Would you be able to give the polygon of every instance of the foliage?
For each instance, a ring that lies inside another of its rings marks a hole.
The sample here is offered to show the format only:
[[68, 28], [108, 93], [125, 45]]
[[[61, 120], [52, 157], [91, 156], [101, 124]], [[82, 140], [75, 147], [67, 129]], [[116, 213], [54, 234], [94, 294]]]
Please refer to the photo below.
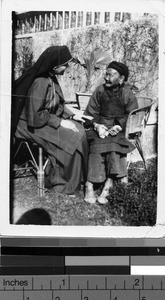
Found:
[[[87, 82], [86, 87], [86, 91], [91, 92], [92, 82], [92, 77], [95, 71], [96, 71], [102, 67], [100, 66], [106, 65], [112, 60], [112, 56], [110, 51], [95, 50], [95, 48], [90, 54], [89, 56], [85, 56], [84, 59], [85, 64], [81, 62], [77, 59], [74, 60], [86, 69]], [[100, 79], [99, 77], [98, 81]]]
[[20, 76], [32, 65], [33, 61], [33, 56], [32, 41], [28, 39], [22, 39], [17, 45], [16, 43], [15, 56], [15, 62], [14, 60], [15, 66], [15, 77], [17, 78]]
[[[75, 33], [74, 38], [72, 36], [72, 52], [74, 56], [78, 58], [80, 62], [84, 61], [84, 66], [86, 61], [90, 61], [90, 56], [93, 51], [98, 51], [109, 52], [110, 56], [110, 60], [113, 59], [127, 64], [130, 71], [130, 75], [128, 80], [134, 89], [135, 92], [145, 95], [151, 96], [157, 96], [157, 92], [155, 83], [158, 78], [158, 26], [157, 17], [150, 16], [150, 17], [134, 20], [130, 20], [126, 22], [114, 22], [109, 24], [96, 27], [91, 27]], [[105, 68], [95, 69], [90, 76], [90, 84], [89, 81], [89, 76], [82, 64], [80, 66], [76, 66], [74, 69], [78, 76], [75, 82], [75, 89], [82, 92], [88, 91], [90, 85], [92, 92], [96, 87], [98, 82], [102, 83], [100, 79], [103, 75]]]
[[111, 191], [109, 198], [108, 210], [112, 217], [118, 216], [122, 221], [125, 225], [134, 226], [151, 226], [155, 225], [156, 221], [156, 214], [157, 192], [157, 165], [154, 159], [149, 166], [146, 171], [144, 171], [139, 177], [139, 172], [136, 166], [138, 167], [138, 164], [134, 164], [133, 168], [129, 171], [129, 179], [130, 185], [126, 188], [120, 183], [116, 183], [115, 187]]
[[149, 92], [149, 86], [152, 87], [153, 83], [158, 77], [158, 44], [159, 46], [158, 37], [158, 28], [157, 19], [153, 18], [147, 18], [136, 21], [131, 21], [124, 23], [115, 30], [112, 35], [112, 50], [113, 56], [117, 59], [121, 60], [129, 66], [130, 74], [129, 80], [139, 93], [145, 90]]

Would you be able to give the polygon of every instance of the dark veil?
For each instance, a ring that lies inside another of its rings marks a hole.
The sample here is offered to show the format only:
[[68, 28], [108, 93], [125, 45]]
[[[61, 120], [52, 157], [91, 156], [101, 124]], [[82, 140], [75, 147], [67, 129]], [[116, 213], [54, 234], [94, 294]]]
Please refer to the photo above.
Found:
[[13, 86], [13, 90], [11, 116], [11, 126], [13, 133], [15, 132], [19, 119], [21, 113], [27, 97], [28, 91], [35, 78], [42, 76], [47, 76], [49, 71], [50, 71], [54, 68], [53, 67], [61, 65], [66, 63], [70, 60], [72, 59], [71, 53], [70, 52], [67, 46], [63, 45], [65, 46], [51, 46], [44, 51], [40, 56], [34, 65], [31, 67], [14, 82]]

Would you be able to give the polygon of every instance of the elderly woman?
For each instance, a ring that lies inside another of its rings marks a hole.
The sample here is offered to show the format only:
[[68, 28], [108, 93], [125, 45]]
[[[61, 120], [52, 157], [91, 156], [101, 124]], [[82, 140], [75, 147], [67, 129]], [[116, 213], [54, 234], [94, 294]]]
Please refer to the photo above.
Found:
[[[88, 171], [85, 196], [84, 200], [89, 203], [94, 203], [97, 201], [101, 204], [105, 204], [109, 201], [107, 198], [113, 185], [113, 180], [120, 178], [123, 183], [127, 183], [126, 155], [134, 149], [133, 144], [125, 138], [125, 130], [127, 118], [130, 112], [138, 107], [137, 99], [128, 85], [125, 84], [128, 78], [129, 72], [128, 67], [124, 64], [113, 60], [107, 67], [105, 77], [105, 83], [96, 88], [90, 99], [87, 107], [85, 113], [94, 117], [91, 128], [87, 132], [88, 138], [90, 142], [90, 149], [88, 165]], [[101, 194], [96, 198], [93, 187], [95, 183], [104, 183], [104, 184]]]
[[66, 108], [63, 94], [57, 79], [55, 75], [63, 75], [68, 66], [68, 63], [73, 59], [67, 46], [51, 46], [44, 51], [33, 66], [28, 69], [21, 77], [16, 80], [15, 85], [15, 96], [13, 101], [12, 120], [12, 127], [16, 137], [25, 139], [37, 143], [47, 152], [50, 159], [46, 170], [45, 183], [45, 187], [50, 187], [55, 186], [57, 191], [66, 194], [73, 194], [80, 189], [81, 179], [85, 180], [86, 169], [88, 149], [85, 131], [83, 126], [79, 121], [83, 121], [80, 114], [73, 114], [70, 110]]

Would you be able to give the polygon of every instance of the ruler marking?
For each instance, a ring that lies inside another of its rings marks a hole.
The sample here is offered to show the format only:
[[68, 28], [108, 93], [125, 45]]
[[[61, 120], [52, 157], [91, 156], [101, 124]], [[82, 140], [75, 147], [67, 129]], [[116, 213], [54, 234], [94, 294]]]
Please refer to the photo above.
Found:
[[87, 279], [87, 290], [89, 290], [89, 281]]
[[24, 286], [23, 288], [23, 300], [25, 299]]
[[144, 275], [142, 275], [142, 288], [144, 291]]
[[32, 276], [32, 290], [34, 290], [34, 280]]
[[69, 289], [70, 291], [70, 276], [69, 274], [68, 281]]
[[107, 291], [107, 277], [105, 277], [105, 288]]
[[[45, 284], [44, 280], [43, 282], [39, 287], [35, 286], [35, 282], [36, 278], [40, 277], [39, 275], [35, 275], [31, 277], [31, 282], [32, 282], [31, 286], [23, 287], [20, 288], [16, 286], [10, 286], [10, 284], [7, 285], [0, 288], [0, 291], [6, 291], [6, 293], [14, 291], [18, 291], [23, 293], [23, 300], [25, 300], [25, 296], [26, 291], [40, 291], [44, 290], [45, 291], [50, 291], [51, 289], [52, 300], [53, 300], [54, 291], [62, 290], [62, 285], [60, 284], [58, 289], [54, 288], [53, 287], [53, 282], [51, 279], [49, 282], [48, 287], [43, 284]], [[91, 293], [97, 290], [104, 291], [106, 290], [109, 291], [110, 300], [113, 300], [112, 297], [113, 290], [123, 291], [123, 292], [128, 290], [131, 291], [135, 290], [135, 286], [134, 284], [129, 287], [129, 285], [127, 285], [127, 280], [123, 280], [124, 286], [122, 283], [122, 288], [118, 288], [117, 283], [114, 282], [114, 288], [109, 288], [107, 282], [108, 284], [108, 278], [107, 276], [103, 276], [105, 283], [102, 288], [97, 282], [96, 282], [94, 286], [93, 287], [89, 284], [91, 284], [93, 279], [92, 277], [89, 279], [87, 274], [86, 283], [87, 281], [87, 290], [91, 290]], [[158, 291], [165, 290], [163, 286], [165, 278], [165, 276], [161, 277], [159, 281], [160, 285], [158, 289], [157, 286], [154, 286], [154, 279], [151, 283], [150, 286], [145, 288], [145, 281], [148, 276], [142, 275], [141, 277], [142, 281], [142, 285], [140, 286], [139, 287], [139, 295], [138, 293], [139, 298], [137, 299], [141, 300], [143, 290], [148, 291]], [[81, 300], [83, 300], [83, 293], [86, 289], [83, 287], [81, 287], [80, 281], [75, 288], [71, 288], [71, 285], [72, 275], [68, 275], [68, 288], [66, 285], [66, 292], [68, 292], [71, 290], [75, 291], [79, 290], [81, 294]], [[15, 276], [15, 280], [17, 280], [17, 276]], [[55, 276], [56, 279], [59, 276]], [[130, 278], [132, 281], [131, 277]]]

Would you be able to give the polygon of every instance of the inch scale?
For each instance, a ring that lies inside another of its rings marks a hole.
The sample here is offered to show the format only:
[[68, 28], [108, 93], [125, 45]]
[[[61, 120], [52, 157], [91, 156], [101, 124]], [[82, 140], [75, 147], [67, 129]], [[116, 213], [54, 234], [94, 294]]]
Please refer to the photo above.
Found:
[[159, 275], [161, 276], [143, 275], [139, 276], [131, 275], [48, 275], [20, 276], [15, 276], [0, 276], [0, 300], [133, 300], [165, 300], [165, 276]]

